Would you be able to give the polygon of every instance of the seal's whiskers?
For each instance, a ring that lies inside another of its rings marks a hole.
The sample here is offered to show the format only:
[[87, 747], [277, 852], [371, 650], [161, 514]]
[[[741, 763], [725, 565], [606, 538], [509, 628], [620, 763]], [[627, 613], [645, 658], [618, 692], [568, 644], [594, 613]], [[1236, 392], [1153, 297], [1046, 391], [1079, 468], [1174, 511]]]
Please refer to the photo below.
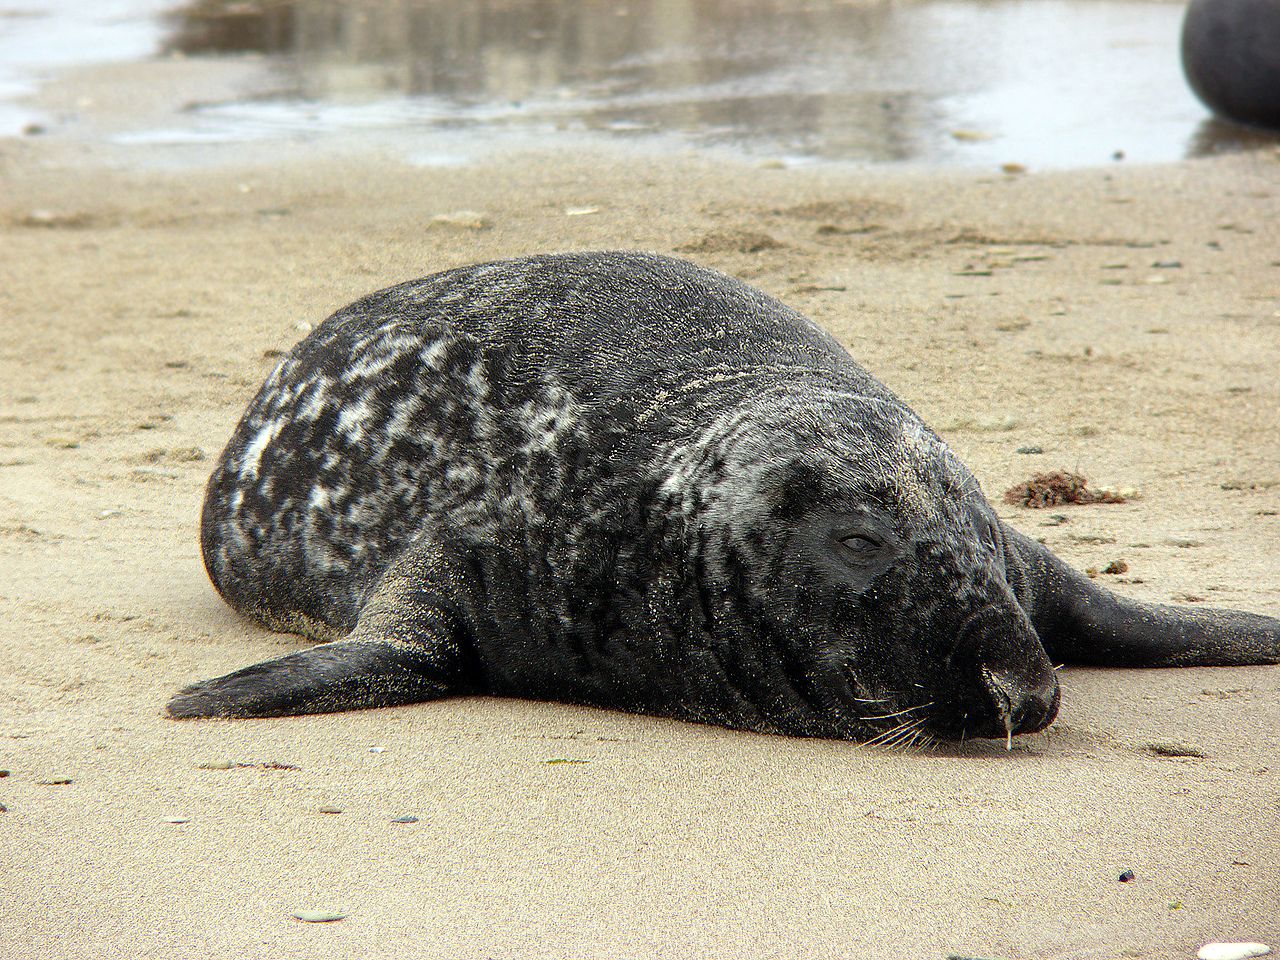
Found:
[[918, 717], [903, 722], [880, 734], [867, 742], [868, 746], [894, 747], [901, 744], [920, 730], [927, 718], [923, 717]]
[[880, 715], [863, 717], [862, 719], [869, 720], [891, 719], [925, 709], [933, 705], [934, 701], [930, 701], [923, 704], [903, 709], [892, 713]]

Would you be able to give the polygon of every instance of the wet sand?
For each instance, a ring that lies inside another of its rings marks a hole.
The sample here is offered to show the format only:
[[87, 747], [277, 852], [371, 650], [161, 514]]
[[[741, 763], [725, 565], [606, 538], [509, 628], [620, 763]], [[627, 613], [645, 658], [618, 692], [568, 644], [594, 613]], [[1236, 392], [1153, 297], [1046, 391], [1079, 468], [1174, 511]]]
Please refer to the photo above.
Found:
[[[0, 150], [0, 769], [0, 955], [8, 957], [851, 958], [859, 957], [1182, 958], [1212, 939], [1280, 940], [1280, 668], [1063, 672], [1064, 710], [1051, 730], [1014, 741], [910, 753], [762, 736], [565, 706], [477, 698], [355, 714], [264, 721], [172, 723], [160, 711], [178, 686], [282, 653], [301, 643], [241, 621], [216, 597], [199, 563], [196, 529], [203, 482], [242, 409], [280, 354], [333, 309], [379, 286], [469, 262], [536, 251], [627, 247], [677, 253], [743, 277], [817, 319], [952, 443], [991, 496], [1043, 469], [1078, 469], [1095, 484], [1140, 491], [1129, 504], [1000, 511], [1083, 569], [1128, 563], [1107, 585], [1143, 600], [1211, 603], [1280, 615], [1280, 158], [1273, 151], [1168, 166], [1020, 176], [800, 170], [615, 153], [510, 155], [471, 168], [414, 169], [374, 155], [178, 173], [111, 168], [85, 148], [11, 139]], [[307, 907], [345, 910], [339, 923], [301, 924], [290, 913]], [[484, 229], [433, 219], [468, 209], [484, 215]], [[1160, 757], [1165, 743], [1185, 744], [1204, 756]]]

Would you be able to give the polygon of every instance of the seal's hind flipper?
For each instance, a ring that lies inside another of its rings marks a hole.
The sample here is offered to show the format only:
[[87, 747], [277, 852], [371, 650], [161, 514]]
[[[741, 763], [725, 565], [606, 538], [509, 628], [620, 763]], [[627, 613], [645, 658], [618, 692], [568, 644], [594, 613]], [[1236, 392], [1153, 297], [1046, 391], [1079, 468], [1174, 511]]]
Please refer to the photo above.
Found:
[[432, 571], [438, 564], [407, 556], [396, 562], [376, 587], [349, 637], [267, 661], [184, 689], [171, 700], [166, 711], [173, 718], [287, 716], [399, 705], [476, 692], [477, 676], [464, 629], [441, 590], [432, 589]]
[[1009, 580], [1051, 660], [1105, 666], [1226, 666], [1280, 663], [1280, 620], [1250, 613], [1214, 608], [1179, 607], [1141, 603], [1111, 593], [1058, 559], [1046, 547], [1004, 525]]

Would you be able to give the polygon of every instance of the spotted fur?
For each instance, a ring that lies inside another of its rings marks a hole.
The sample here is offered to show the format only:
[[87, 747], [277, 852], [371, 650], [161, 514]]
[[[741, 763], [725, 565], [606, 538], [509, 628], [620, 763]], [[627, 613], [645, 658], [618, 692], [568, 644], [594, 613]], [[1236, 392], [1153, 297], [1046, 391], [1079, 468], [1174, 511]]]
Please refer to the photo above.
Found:
[[[1056, 713], [1059, 692], [1049, 656], [1150, 662], [1226, 662], [1276, 657], [1277, 623], [1249, 615], [1120, 606], [1105, 624], [1090, 619], [1090, 602], [1121, 604], [1000, 523], [969, 472], [911, 410], [859, 367], [832, 338], [797, 313], [732, 278], [680, 261], [636, 252], [537, 256], [453, 270], [374, 293], [328, 318], [278, 366], [252, 402], [210, 480], [203, 516], [203, 553], [213, 583], [235, 608], [272, 627], [336, 641], [187, 689], [169, 705], [174, 716], [300, 713], [417, 701], [464, 691], [565, 700], [782, 733], [896, 741], [933, 736], [1002, 736], [1043, 727]], [[1151, 623], [1178, 625], [1157, 641]]]

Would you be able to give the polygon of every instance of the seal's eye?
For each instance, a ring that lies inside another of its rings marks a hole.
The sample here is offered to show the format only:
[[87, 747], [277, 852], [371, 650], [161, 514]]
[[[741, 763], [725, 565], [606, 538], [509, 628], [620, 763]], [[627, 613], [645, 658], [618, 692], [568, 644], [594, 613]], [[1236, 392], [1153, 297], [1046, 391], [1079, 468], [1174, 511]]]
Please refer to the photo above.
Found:
[[841, 539], [841, 544], [853, 557], [861, 559], [870, 557], [880, 549], [880, 543], [871, 537], [861, 534], [853, 534]]

